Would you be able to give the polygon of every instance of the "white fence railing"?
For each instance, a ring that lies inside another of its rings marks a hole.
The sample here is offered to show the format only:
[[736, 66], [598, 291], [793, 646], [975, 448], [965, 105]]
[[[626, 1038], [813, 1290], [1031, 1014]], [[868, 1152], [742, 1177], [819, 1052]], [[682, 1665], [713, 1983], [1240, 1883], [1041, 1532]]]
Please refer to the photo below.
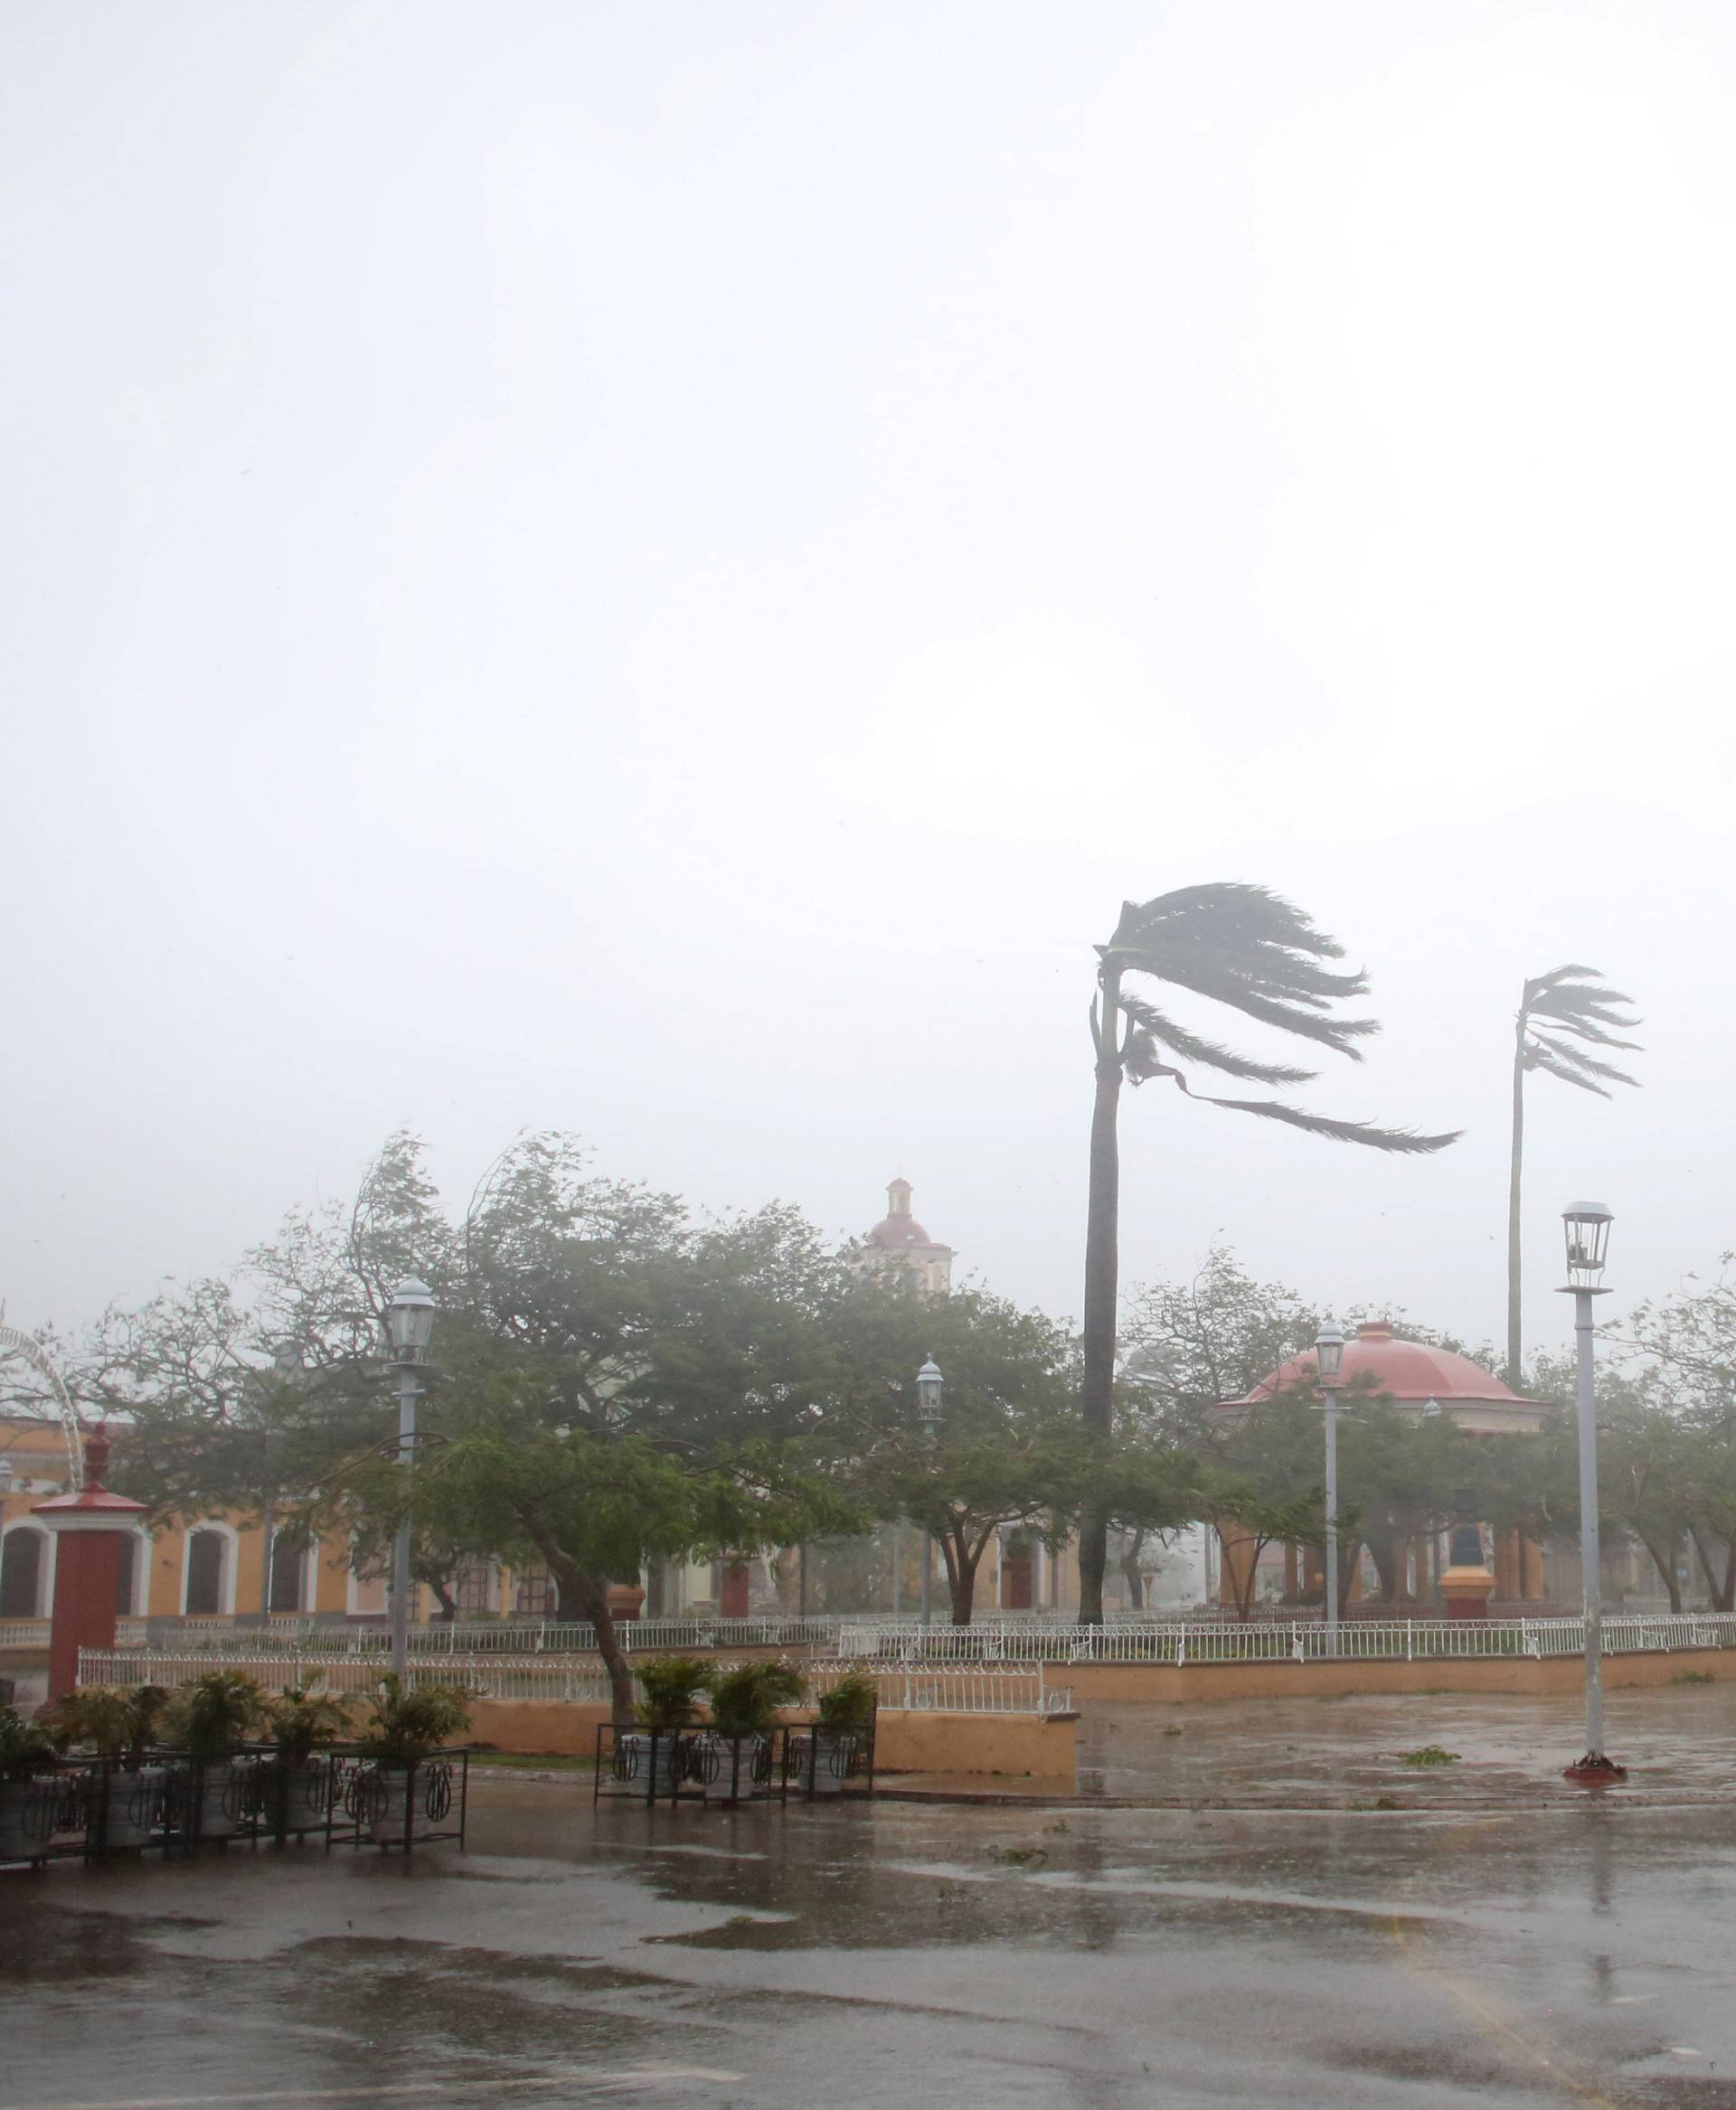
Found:
[[[277, 1615], [264, 1628], [250, 1618], [121, 1619], [117, 1624], [117, 1645], [173, 1651], [225, 1652], [237, 1648], [261, 1654], [283, 1652], [302, 1655], [376, 1654], [382, 1649], [382, 1625], [327, 1624], [299, 1616]], [[750, 1619], [684, 1618], [619, 1621], [615, 1631], [623, 1652], [646, 1654], [686, 1649], [833, 1646], [839, 1634], [840, 1619], [769, 1616]], [[595, 1629], [589, 1622], [480, 1621], [429, 1625], [410, 1629], [408, 1648], [416, 1655], [592, 1653], [597, 1649]]]
[[0, 1619], [0, 1649], [41, 1649], [49, 1646], [51, 1634], [51, 1622], [45, 1619]]
[[[904, 1622], [823, 1619], [675, 1620], [625, 1622], [617, 1629], [624, 1650], [635, 1656], [673, 1651], [777, 1647], [832, 1650], [841, 1662], [996, 1665], [1094, 1663], [1174, 1664], [1251, 1662], [1580, 1655], [1583, 1651], [1582, 1622], [1577, 1617], [1500, 1618], [1479, 1621], [1360, 1617], [1341, 1622], [1335, 1649], [1322, 1619], [1120, 1620], [1095, 1629], [1052, 1619], [990, 1619], [963, 1628]], [[269, 1630], [216, 1620], [207, 1624], [130, 1620], [118, 1625], [118, 1646], [193, 1662], [196, 1669], [234, 1658], [315, 1666], [357, 1662], [366, 1684], [384, 1653], [379, 1629], [287, 1623]], [[442, 1678], [454, 1664], [595, 1658], [595, 1630], [579, 1623], [474, 1624], [412, 1630], [411, 1660]], [[1604, 1649], [1609, 1653], [1736, 1646], [1736, 1614], [1620, 1614], [1603, 1617]], [[46, 1646], [47, 1622], [0, 1622], [0, 1645]]]
[[[1340, 1624], [1335, 1647], [1324, 1621], [1187, 1622], [1059, 1630], [999, 1624], [958, 1628], [845, 1625], [837, 1644], [840, 1656], [861, 1662], [1078, 1663], [1220, 1663], [1257, 1661], [1377, 1660], [1576, 1656], [1585, 1650], [1582, 1618], [1470, 1621], [1359, 1619]], [[1601, 1623], [1606, 1653], [1736, 1646], [1736, 1615], [1722, 1614], [1607, 1615]]]
[[[327, 1693], [361, 1695], [374, 1690], [386, 1666], [385, 1658], [203, 1652], [83, 1651], [80, 1657], [80, 1683], [131, 1689], [143, 1684], [173, 1685], [219, 1668], [241, 1672], [272, 1691], [317, 1679]], [[1030, 1672], [981, 1671], [945, 1665], [862, 1665], [875, 1680], [882, 1709], [974, 1713], [1055, 1715], [1071, 1710], [1071, 1691], [1049, 1685], [1041, 1665]], [[458, 1684], [479, 1699], [609, 1703], [610, 1681], [598, 1664], [546, 1655], [508, 1659], [463, 1657], [451, 1661], [415, 1660], [406, 1673], [410, 1685]], [[815, 1665], [808, 1676], [809, 1696], [817, 1698], [858, 1666], [828, 1660]]]

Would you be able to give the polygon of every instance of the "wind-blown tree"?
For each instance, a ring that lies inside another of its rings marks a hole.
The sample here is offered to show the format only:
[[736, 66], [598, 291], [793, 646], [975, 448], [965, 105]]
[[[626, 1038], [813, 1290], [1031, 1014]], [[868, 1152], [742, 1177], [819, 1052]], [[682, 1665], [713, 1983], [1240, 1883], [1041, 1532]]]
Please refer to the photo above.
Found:
[[[977, 1289], [959, 1289], [944, 1298], [926, 1302], [902, 1279], [878, 1273], [860, 1276], [835, 1310], [833, 1328], [837, 1352], [834, 1384], [807, 1447], [832, 1475], [883, 1519], [910, 1518], [939, 1544], [954, 1625], [969, 1624], [979, 1568], [998, 1530], [1017, 1526], [1055, 1546], [1078, 1515], [1081, 1490], [1098, 1456], [1073, 1411], [1077, 1351], [1071, 1334], [1045, 1315]], [[921, 1428], [914, 1390], [915, 1371], [931, 1355], [944, 1374], [942, 1418], [933, 1436]]]
[[[1113, 1422], [1118, 1281], [1118, 1112], [1122, 1081], [1167, 1078], [1191, 1099], [1293, 1126], [1314, 1135], [1393, 1153], [1425, 1154], [1445, 1147], [1458, 1134], [1427, 1135], [1316, 1115], [1277, 1100], [1227, 1097], [1194, 1092], [1184, 1063], [1251, 1083], [1278, 1088], [1308, 1082], [1316, 1073], [1291, 1065], [1260, 1061], [1196, 1033], [1123, 985], [1133, 975], [1228, 1007], [1250, 1020], [1359, 1060], [1358, 1041], [1379, 1030], [1374, 1019], [1342, 1016], [1334, 1007], [1366, 993], [1366, 975], [1322, 964], [1344, 957], [1343, 948], [1293, 905], [1264, 889], [1237, 882], [1184, 888], [1141, 904], [1126, 902], [1111, 940], [1099, 947], [1098, 995], [1091, 1011], [1096, 1085], [1090, 1141], [1080, 1409], [1085, 1427], [1107, 1440]], [[1109, 1518], [1099, 1511], [1085, 1518], [1080, 1542], [1080, 1624], [1101, 1624]]]
[[[1199, 1512], [1218, 1534], [1225, 1550], [1224, 1574], [1238, 1616], [1249, 1617], [1257, 1594], [1259, 1558], [1269, 1543], [1318, 1546], [1324, 1543], [1325, 1497], [1320, 1418], [1310, 1389], [1304, 1386], [1257, 1398], [1244, 1409], [1218, 1418], [1201, 1435]], [[1347, 1513], [1341, 1508], [1341, 1540], [1349, 1540], [1352, 1559], [1355, 1547]]]
[[1637, 1080], [1572, 1042], [1628, 1050], [1639, 1046], [1609, 1029], [1629, 1031], [1640, 1020], [1623, 1014], [1633, 1000], [1606, 986], [1595, 968], [1570, 964], [1524, 982], [1515, 1022], [1507, 1247], [1508, 1294], [1506, 1382], [1517, 1389], [1523, 1376], [1521, 1294], [1522, 1193], [1525, 1075], [1539, 1069], [1586, 1090], [1609, 1098], [1608, 1083], [1636, 1085]]
[[[395, 1283], [412, 1269], [426, 1274], [442, 1293], [451, 1276], [451, 1236], [413, 1138], [402, 1131], [388, 1138], [348, 1206], [335, 1202], [286, 1218], [275, 1239], [250, 1249], [234, 1276], [169, 1285], [139, 1305], [109, 1307], [75, 1356], [78, 1389], [89, 1410], [123, 1416], [127, 1430], [113, 1469], [117, 1488], [149, 1503], [155, 1518], [194, 1517], [222, 1509], [259, 1518], [269, 1540], [275, 1522], [293, 1533], [332, 1520], [342, 1499], [331, 1476], [339, 1460], [387, 1438], [393, 1421], [382, 1355], [381, 1316]], [[259, 1612], [268, 1610], [271, 1564], [262, 1563]]]
[[1696, 1286], [1664, 1300], [1641, 1305], [1632, 1313], [1616, 1352], [1639, 1356], [1655, 1368], [1677, 1415], [1694, 1437], [1696, 1455], [1684, 1521], [1705, 1578], [1709, 1604], [1722, 1611], [1736, 1610], [1736, 1283], [1731, 1275], [1736, 1255], [1723, 1254], [1717, 1277], [1705, 1285], [1690, 1276]]
[[[514, 1401], [538, 1400], [544, 1425], [526, 1443], [552, 1460], [595, 1460], [599, 1506], [612, 1482], [647, 1489], [644, 1542], [569, 1505], [552, 1558], [526, 1521], [498, 1544], [488, 1536], [511, 1508], [503, 1496], [415, 1507], [412, 1568], [447, 1604], [464, 1558], [548, 1559], [570, 1616], [596, 1618], [600, 1651], [618, 1667], [606, 1591], [675, 1552], [749, 1551], [763, 1531], [860, 1529], [859, 1511], [820, 1499], [781, 1456], [835, 1389], [830, 1310], [855, 1277], [794, 1212], [776, 1207], [717, 1221], [694, 1221], [678, 1199], [596, 1173], [571, 1138], [533, 1135], [502, 1154], [456, 1223], [441, 1208], [411, 1137], [392, 1138], [353, 1204], [290, 1219], [276, 1243], [251, 1251], [235, 1284], [198, 1285], [104, 1323], [84, 1393], [130, 1416], [118, 1482], [162, 1512], [269, 1508], [278, 1492], [298, 1528], [348, 1528], [360, 1561], [382, 1559], [399, 1521], [393, 1391], [379, 1319], [394, 1283], [409, 1271], [425, 1274], [439, 1301], [421, 1429], [431, 1443], [470, 1444], [486, 1458], [479, 1402], [504, 1412], [491, 1386], [515, 1387]], [[700, 1546], [689, 1535], [699, 1523], [722, 1534]], [[738, 1549], [726, 1526], [751, 1531]]]
[[[1672, 1371], [1654, 1365], [1625, 1369], [1605, 1358], [1596, 1371], [1599, 1520], [1603, 1546], [1635, 1540], [1649, 1555], [1674, 1612], [1681, 1609], [1680, 1560], [1699, 1521], [1702, 1537], [1735, 1520], [1722, 1508], [1722, 1435], [1707, 1425], [1674, 1386]], [[1576, 1389], [1575, 1358], [1543, 1356], [1534, 1361], [1532, 1391], [1559, 1403], [1552, 1432], [1555, 1455], [1554, 1517], [1564, 1530], [1580, 1530], [1577, 1429], [1571, 1406]], [[1703, 1553], [1711, 1589], [1717, 1587]]]
[[[606, 1602], [610, 1581], [636, 1575], [646, 1560], [676, 1559], [725, 1546], [745, 1551], [782, 1545], [814, 1532], [860, 1529], [863, 1515], [848, 1499], [795, 1465], [791, 1446], [763, 1443], [696, 1449], [618, 1425], [570, 1418], [546, 1371], [508, 1369], [455, 1377], [433, 1411], [433, 1440], [419, 1469], [411, 1496], [416, 1521], [439, 1544], [475, 1542], [519, 1565], [541, 1559], [561, 1586], [562, 1612], [592, 1622], [619, 1726], [633, 1720], [633, 1676]], [[406, 1494], [400, 1474], [374, 1465], [354, 1484], [387, 1529], [395, 1521]]]
[[[1213, 1245], [1191, 1279], [1143, 1285], [1129, 1296], [1119, 1329], [1122, 1352], [1115, 1418], [1123, 1438], [1197, 1454], [1208, 1441], [1214, 1405], [1244, 1397], [1273, 1371], [1313, 1344], [1317, 1319], [1285, 1286], [1256, 1284], [1228, 1246]], [[1117, 1553], [1134, 1610], [1144, 1606], [1142, 1558], [1146, 1532], [1128, 1517], [1115, 1518], [1119, 1532]]]

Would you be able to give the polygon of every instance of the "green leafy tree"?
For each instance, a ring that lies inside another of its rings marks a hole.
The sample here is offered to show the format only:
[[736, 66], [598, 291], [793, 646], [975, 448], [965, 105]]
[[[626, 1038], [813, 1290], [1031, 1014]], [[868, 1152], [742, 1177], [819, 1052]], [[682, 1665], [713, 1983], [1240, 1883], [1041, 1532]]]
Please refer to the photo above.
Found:
[[[1695, 1513], [1705, 1519], [1707, 1433], [1681, 1398], [1673, 1395], [1666, 1372], [1654, 1365], [1628, 1369], [1605, 1360], [1596, 1371], [1599, 1526], [1605, 1546], [1625, 1536], [1639, 1543], [1651, 1559], [1674, 1611], [1682, 1608], [1678, 1553], [1690, 1540]], [[1556, 1489], [1552, 1509], [1561, 1530], [1579, 1532], [1577, 1418], [1566, 1405], [1577, 1396], [1575, 1360], [1543, 1356], [1536, 1360], [1533, 1390], [1560, 1402], [1555, 1435]]]
[[1690, 1276], [1691, 1288], [1636, 1308], [1613, 1347], [1647, 1370], [1693, 1443], [1694, 1455], [1683, 1521], [1702, 1568], [1711, 1606], [1725, 1612], [1736, 1610], [1736, 1286], [1730, 1278], [1736, 1256], [1721, 1255], [1718, 1275], [1708, 1283]]
[[[810, 1453], [882, 1518], [908, 1517], [939, 1542], [956, 1625], [969, 1624], [981, 1562], [999, 1530], [1020, 1526], [1054, 1546], [1065, 1536], [1096, 1455], [1074, 1412], [1076, 1350], [1069, 1333], [1045, 1316], [979, 1290], [965, 1289], [928, 1303], [895, 1277], [858, 1276], [837, 1305], [834, 1388], [810, 1439]], [[914, 1392], [915, 1371], [931, 1355], [945, 1377], [941, 1427], [932, 1436], [920, 1423]]]
[[[1344, 957], [1342, 947], [1290, 903], [1261, 888], [1236, 882], [1185, 888], [1141, 904], [1126, 902], [1112, 938], [1099, 951], [1098, 994], [1091, 1015], [1096, 1084], [1090, 1142], [1080, 1410], [1087, 1429], [1108, 1440], [1113, 1427], [1118, 1280], [1118, 1111], [1122, 1081], [1165, 1078], [1192, 1098], [1335, 1139], [1390, 1152], [1417, 1154], [1439, 1150], [1456, 1138], [1330, 1118], [1276, 1100], [1232, 1098], [1194, 1092], [1182, 1063], [1269, 1088], [1308, 1082], [1315, 1073], [1287, 1064], [1259, 1061], [1196, 1033], [1126, 986], [1127, 976], [1139, 976], [1228, 1007], [1246, 1018], [1355, 1060], [1358, 1041], [1378, 1030], [1373, 1019], [1343, 1017], [1334, 1007], [1366, 993], [1366, 977], [1323, 964]], [[1099, 1512], [1084, 1519], [1080, 1544], [1081, 1624], [1100, 1624], [1109, 1519]]]
[[[434, 1414], [435, 1436], [416, 1475], [413, 1496], [417, 1518], [439, 1539], [464, 1538], [490, 1545], [510, 1560], [541, 1559], [558, 1581], [563, 1613], [593, 1623], [621, 1726], [632, 1720], [633, 1681], [606, 1600], [610, 1582], [637, 1575], [647, 1559], [682, 1558], [722, 1546], [745, 1550], [791, 1543], [812, 1532], [860, 1526], [861, 1513], [826, 1482], [799, 1469], [788, 1446], [761, 1443], [700, 1451], [651, 1436], [575, 1420], [542, 1371], [518, 1370], [451, 1380]], [[385, 1520], [403, 1498], [401, 1479], [394, 1472], [357, 1490]]]
[[[1274, 1370], [1311, 1345], [1316, 1328], [1315, 1318], [1287, 1286], [1255, 1282], [1229, 1247], [1213, 1245], [1194, 1274], [1184, 1282], [1142, 1285], [1127, 1300], [1120, 1330], [1123, 1352], [1116, 1395], [1115, 1423], [1124, 1443], [1149, 1445], [1175, 1455], [1198, 1454], [1205, 1443], [1218, 1403], [1245, 1397]], [[1125, 1513], [1111, 1520], [1120, 1527], [1117, 1550], [1132, 1608], [1143, 1607], [1142, 1555], [1152, 1531], [1165, 1539], [1194, 1517], [1183, 1514], [1171, 1526], [1140, 1525]]]
[[1226, 1550], [1225, 1569], [1238, 1616], [1249, 1617], [1254, 1606], [1260, 1556], [1270, 1543], [1323, 1546], [1325, 1507], [1321, 1419], [1310, 1389], [1297, 1387], [1252, 1399], [1245, 1408], [1219, 1418], [1200, 1434], [1199, 1512], [1218, 1533]]
[[1508, 1286], [1506, 1382], [1519, 1389], [1523, 1374], [1522, 1312], [1522, 1191], [1524, 1126], [1524, 1080], [1530, 1070], [1540, 1069], [1590, 1092], [1609, 1098], [1608, 1083], [1636, 1084], [1635, 1079], [1587, 1051], [1584, 1045], [1632, 1050], [1639, 1044], [1617, 1036], [1641, 1022], [1625, 1013], [1633, 1000], [1604, 985], [1597, 969], [1570, 964], [1524, 982], [1515, 1023], [1513, 1078], [1507, 1258]]

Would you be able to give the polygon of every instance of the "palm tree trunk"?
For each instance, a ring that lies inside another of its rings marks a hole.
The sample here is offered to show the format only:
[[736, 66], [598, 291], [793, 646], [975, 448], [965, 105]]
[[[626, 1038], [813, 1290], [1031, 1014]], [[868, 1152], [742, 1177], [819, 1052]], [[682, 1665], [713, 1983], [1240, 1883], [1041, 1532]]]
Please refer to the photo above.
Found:
[[[1090, 1139], [1082, 1341], [1081, 1419], [1087, 1430], [1106, 1438], [1110, 1435], [1118, 1286], [1118, 1100], [1122, 1079], [1118, 1003], [1119, 969], [1107, 963], [1101, 975], [1101, 1012], [1098, 1028], [1095, 1098]], [[1081, 1516], [1079, 1544], [1080, 1625], [1102, 1625], [1102, 1595], [1107, 1559], [1108, 1518], [1099, 1508], [1090, 1507]]]
[[1514, 1069], [1507, 1256], [1508, 1294], [1507, 1329], [1507, 1365], [1505, 1380], [1515, 1392], [1522, 1389], [1521, 1248], [1521, 1202], [1524, 1134], [1524, 1056], [1527, 1019], [1522, 1005], [1517, 1022]]

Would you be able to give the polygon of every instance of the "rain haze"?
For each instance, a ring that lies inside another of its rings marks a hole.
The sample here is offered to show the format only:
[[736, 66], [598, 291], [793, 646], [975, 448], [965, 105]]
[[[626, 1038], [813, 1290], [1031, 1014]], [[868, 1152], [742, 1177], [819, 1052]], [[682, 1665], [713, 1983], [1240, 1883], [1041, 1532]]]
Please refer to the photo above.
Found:
[[1439, 1157], [1386, 1158], [1190, 1104], [1159, 1079], [1122, 1116], [1124, 1280], [1185, 1274], [1216, 1235], [1322, 1306], [1389, 1303], [1474, 1340], [1501, 1335], [1511, 1021], [1524, 976], [1585, 960], [1637, 1001], [1642, 1088], [1603, 1101], [1542, 1079], [1529, 1097], [1527, 1338], [1563, 1341], [1553, 1210], [1588, 1192], [1615, 1208], [1615, 1301], [1665, 1293], [1729, 1244], [1727, 887], [1736, 467], [1736, 15], [1713, 5], [60, 5], [14, 0], [0, 77], [7, 752], [6, 1318], [72, 1328], [163, 1278], [225, 1268], [292, 1205], [347, 1191], [388, 1130], [410, 1126], [458, 1192], [523, 1127], [580, 1131], [604, 1167], [722, 1209], [783, 1198], [835, 1234], [873, 1222], [894, 1172], [967, 1273], [1062, 1315], [1080, 1309], [1094, 956], [1123, 900], [1222, 878], [1277, 888], [1366, 963], [1382, 1031], [1360, 1067], [1326, 1055], [1310, 1108], [1466, 1134]]

